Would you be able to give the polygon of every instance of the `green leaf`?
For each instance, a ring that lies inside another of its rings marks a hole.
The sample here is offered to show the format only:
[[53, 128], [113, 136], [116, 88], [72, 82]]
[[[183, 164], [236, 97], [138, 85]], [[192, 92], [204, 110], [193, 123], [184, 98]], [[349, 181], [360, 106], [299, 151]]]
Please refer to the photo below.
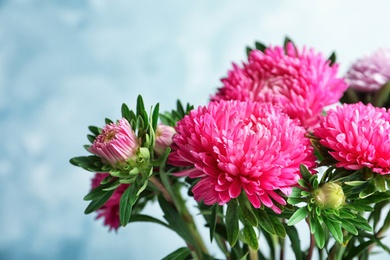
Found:
[[294, 225], [301, 221], [302, 220], [307, 216], [308, 212], [308, 211], [307, 207], [301, 207], [303, 208], [299, 208], [290, 218], [287, 223], [290, 226]]
[[370, 184], [359, 193], [359, 198], [363, 199], [368, 197], [369, 196], [370, 196], [376, 192], [376, 187], [374, 185]]
[[295, 259], [302, 259], [302, 253], [300, 244], [300, 240], [299, 235], [296, 228], [294, 226], [290, 226], [286, 225], [285, 228], [286, 231], [291, 243], [291, 247], [295, 255]]
[[390, 95], [390, 81], [387, 82], [387, 83], [383, 85], [380, 89], [375, 95], [373, 99], [373, 105], [376, 107], [382, 107], [388, 102]]
[[236, 243], [238, 238], [239, 232], [239, 225], [238, 208], [238, 204], [235, 200], [231, 200], [228, 204], [227, 207], [225, 220], [226, 222], [227, 235], [228, 241], [231, 247], [233, 247]]
[[259, 225], [268, 233], [273, 235], [277, 235], [276, 234], [273, 223], [271, 221], [266, 211], [262, 209], [257, 209], [256, 211], [256, 215]]
[[129, 186], [122, 195], [120, 201], [120, 208], [119, 212], [120, 218], [120, 222], [123, 227], [126, 226], [130, 219], [132, 211], [132, 208], [138, 198], [137, 194], [138, 190], [137, 184], [136, 186], [134, 182], [134, 184]]
[[133, 214], [131, 217], [129, 222], [147, 222], [152, 223], [159, 224], [165, 227], [169, 228], [169, 226], [164, 222], [156, 218], [152, 217], [148, 215], [140, 214]]
[[377, 192], [366, 198], [359, 201], [363, 204], [367, 204], [367, 205], [375, 203], [378, 203], [383, 201], [388, 200], [390, 199], [390, 191], [385, 191], [387, 192]]
[[128, 107], [125, 103], [123, 103], [121, 109], [121, 113], [123, 118], [125, 118], [129, 123], [133, 120], [135, 119], [133, 118], [129, 108]]
[[351, 219], [348, 221], [356, 227], [360, 229], [365, 230], [369, 232], [372, 232], [372, 227], [368, 224], [367, 219], [359, 215], [356, 215], [356, 218], [352, 219]]
[[255, 42], [255, 47], [256, 49], [262, 51], [260, 52], [264, 52], [264, 50], [268, 47], [262, 43], [258, 42]]
[[216, 225], [217, 221], [217, 213], [219, 206], [217, 205], [213, 205], [212, 208], [211, 214], [209, 220], [209, 226], [210, 242], [212, 242], [215, 234]]
[[348, 181], [343, 183], [349, 186], [354, 186], [352, 187], [360, 186], [366, 183], [368, 181]]
[[335, 240], [341, 244], [343, 243], [343, 235], [341, 227], [339, 222], [337, 222], [329, 218], [325, 217], [324, 216], [323, 220], [325, 224], [328, 228], [331, 234], [332, 234], [335, 239]]
[[255, 231], [253, 227], [249, 225], [244, 225], [243, 232], [244, 237], [247, 244], [253, 249], [257, 250], [259, 245], [258, 244], [258, 239]]
[[332, 66], [336, 61], [336, 54], [337, 53], [333, 52], [332, 53], [328, 59], [330, 61], [329, 65]]
[[95, 211], [105, 204], [107, 201], [112, 195], [114, 191], [115, 190], [112, 190], [108, 191], [101, 193], [101, 196], [91, 201], [89, 205], [87, 207], [84, 212], [85, 214], [89, 214]]
[[374, 179], [374, 184], [378, 191], [383, 192], [387, 191], [386, 190], [386, 183], [385, 178], [388, 178], [384, 176], [378, 174]]
[[99, 136], [97, 135], [101, 134], [101, 128], [94, 126], [89, 126], [88, 128], [90, 131], [91, 132], [96, 136]]
[[273, 216], [269, 216], [271, 222], [275, 231], [276, 235], [281, 238], [284, 238], [286, 235], [286, 231], [283, 225], [280, 220], [276, 217]]
[[93, 172], [103, 172], [102, 168], [103, 168], [104, 165], [100, 157], [99, 157], [95, 155], [90, 155], [92, 156], [85, 156], [75, 157], [71, 159], [70, 158], [70, 163], [74, 165], [82, 168], [88, 171]]
[[300, 172], [302, 176], [302, 177], [304, 180], [309, 181], [312, 176], [312, 175], [309, 171], [307, 167], [303, 164], [301, 164], [300, 167]]
[[164, 218], [166, 219], [169, 224], [170, 228], [173, 230], [182, 238], [188, 243], [193, 246], [196, 245], [196, 241], [194, 239], [191, 235], [191, 233], [187, 225], [184, 221], [183, 219], [174, 207], [169, 203], [168, 203], [162, 195], [158, 195], [158, 200], [160, 207], [162, 210], [164, 214]]
[[118, 182], [118, 181], [114, 179], [109, 182], [102, 184], [91, 190], [91, 191], [82, 199], [87, 201], [94, 200], [98, 199], [105, 195], [105, 189], [112, 187], [112, 186], [116, 186]]
[[105, 118], [105, 124], [110, 124], [114, 123], [111, 119], [107, 118]]
[[292, 205], [293, 205], [303, 202], [307, 202], [307, 198], [290, 198], [292, 197], [288, 198], [287, 202]]
[[257, 227], [258, 223], [256, 216], [250, 203], [249, 204], [246, 196], [245, 193], [240, 193], [242, 194], [238, 197], [239, 205], [239, 209], [241, 210], [244, 217], [244, 221], [248, 223], [254, 227]]
[[161, 260], [184, 260], [191, 256], [191, 252], [189, 248], [187, 247], [181, 247], [168, 255]]
[[250, 47], [246, 47], [246, 54], [248, 58], [250, 54], [250, 53], [252, 50]]
[[358, 256], [367, 250], [371, 245], [375, 243], [375, 241], [374, 240], [370, 240], [365, 242], [358, 244], [360, 245], [356, 247], [349, 251], [349, 254], [343, 257], [343, 260], [351, 260]]
[[157, 103], [154, 108], [152, 114], [152, 127], [155, 131], [157, 129], [157, 125], [159, 116], [159, 103]]
[[315, 230], [316, 231], [311, 233], [314, 235], [314, 236], [317, 247], [321, 249], [324, 247], [326, 238], [325, 237], [325, 233], [323, 228], [317, 218], [311, 216], [310, 221], [311, 230]]
[[358, 231], [355, 226], [346, 220], [345, 220], [341, 222], [341, 227], [343, 228], [350, 233], [354, 235], [358, 235]]

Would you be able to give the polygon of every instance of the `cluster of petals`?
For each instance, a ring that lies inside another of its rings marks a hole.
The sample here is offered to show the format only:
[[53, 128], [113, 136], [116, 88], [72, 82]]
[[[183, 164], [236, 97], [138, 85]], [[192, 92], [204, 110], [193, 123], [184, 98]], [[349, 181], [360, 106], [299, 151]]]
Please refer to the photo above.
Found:
[[156, 132], [156, 138], [154, 150], [155, 151], [157, 155], [161, 155], [165, 152], [166, 148], [170, 147], [173, 141], [172, 138], [173, 136], [176, 132], [174, 128], [170, 126], [161, 124], [160, 123], [157, 127]]
[[320, 126], [314, 130], [314, 135], [320, 138], [320, 143], [324, 146], [329, 149], [329, 153], [337, 162], [336, 166], [345, 168], [349, 170], [359, 170], [365, 167], [372, 169], [372, 171], [382, 175], [390, 173], [390, 114], [386, 109], [374, 107], [370, 104], [366, 105], [360, 103], [354, 104], [345, 104], [329, 111], [327, 115], [321, 119]]
[[244, 192], [253, 206], [258, 208], [262, 205], [273, 209], [277, 213], [281, 212], [274, 202], [284, 205], [285, 201], [278, 190], [286, 195], [290, 194], [292, 188], [297, 182], [300, 177], [299, 169], [301, 164], [311, 167], [315, 165], [313, 151], [308, 140], [305, 136], [305, 130], [298, 121], [290, 118], [279, 109], [268, 103], [264, 103], [248, 101], [223, 101], [213, 102], [206, 106], [193, 110], [178, 123], [176, 129], [177, 133], [173, 138], [172, 152], [168, 160], [169, 164], [177, 166], [191, 166], [180, 173], [180, 175], [200, 179], [192, 190], [195, 200], [202, 201], [207, 205], [217, 204], [222, 205], [237, 197]]
[[345, 78], [350, 87], [351, 88], [361, 92], [371, 92], [379, 90], [383, 85], [390, 81], [390, 48], [382, 48], [369, 55], [357, 60], [350, 68], [346, 74]]
[[116, 164], [120, 162], [124, 162], [136, 156], [136, 153], [140, 145], [136, 135], [129, 123], [125, 118], [123, 118], [116, 123], [118, 124], [112, 123], [108, 124], [102, 129], [102, 133], [94, 140], [93, 144], [89, 147], [89, 151], [94, 154], [102, 158], [106, 162], [110, 164], [115, 167]]
[[290, 41], [285, 48], [279, 46], [266, 48], [263, 52], [259, 50], [254, 50], [250, 52], [247, 63], [243, 63], [243, 67], [233, 64], [233, 69], [228, 72], [228, 76], [222, 79], [223, 86], [219, 88], [216, 94], [211, 97], [211, 101], [226, 100], [249, 100], [261, 102], [270, 102], [281, 106], [284, 112], [288, 114], [291, 118], [299, 119], [301, 123], [306, 129], [310, 129], [318, 123], [319, 117], [324, 107], [335, 103], [339, 101], [347, 87], [347, 85], [343, 79], [337, 77], [338, 69], [338, 64], [330, 65], [330, 61], [326, 59], [319, 53], [315, 53], [313, 49], [306, 49], [305, 47], [301, 50], [297, 49]]
[[[97, 219], [102, 218], [104, 219], [104, 225], [109, 227], [109, 231], [118, 229], [120, 225], [119, 208], [120, 199], [122, 195], [126, 189], [130, 184], [122, 184], [117, 188], [112, 195], [104, 205], [97, 210]], [[92, 181], [92, 189], [98, 187], [103, 179], [110, 175], [108, 173], [96, 173]]]

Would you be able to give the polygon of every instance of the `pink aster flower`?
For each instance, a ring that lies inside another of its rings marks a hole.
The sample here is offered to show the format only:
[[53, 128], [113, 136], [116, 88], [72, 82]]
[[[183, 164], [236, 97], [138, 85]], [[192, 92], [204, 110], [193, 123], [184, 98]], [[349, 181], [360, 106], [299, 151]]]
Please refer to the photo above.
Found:
[[140, 145], [136, 135], [132, 129], [128, 121], [123, 117], [117, 124], [111, 123], [106, 125], [103, 129], [101, 134], [97, 137], [93, 143], [89, 148], [90, 152], [101, 157], [105, 161], [114, 166], [119, 162], [124, 162], [134, 157]]
[[[104, 205], [97, 210], [97, 215], [96, 219], [103, 218], [104, 220], [104, 225], [109, 227], [109, 231], [118, 229], [120, 225], [119, 210], [119, 205], [121, 196], [129, 185], [127, 184], [121, 184], [114, 192], [113, 194]], [[97, 173], [92, 180], [92, 189], [98, 187], [103, 179], [109, 175], [109, 173]]]
[[320, 143], [329, 149], [329, 153], [337, 162], [336, 167], [343, 167], [349, 170], [359, 170], [365, 167], [372, 169], [373, 171], [382, 175], [390, 173], [390, 114], [386, 109], [373, 107], [371, 104], [365, 105], [360, 102], [355, 104], [346, 104], [328, 112], [327, 116], [322, 118], [319, 127], [314, 130], [314, 135], [320, 138]]
[[347, 82], [352, 89], [363, 92], [368, 92], [375, 91], [379, 90], [382, 86], [390, 80], [390, 48], [384, 48], [378, 50], [375, 52], [360, 59], [353, 63], [351, 67], [348, 71], [345, 77]]
[[173, 136], [176, 132], [174, 128], [170, 126], [160, 124], [160, 125], [157, 126], [156, 133], [156, 138], [154, 150], [155, 151], [157, 155], [162, 155], [165, 151], [167, 147], [170, 147], [173, 141], [172, 138]]
[[241, 192], [245, 192], [249, 200], [254, 207], [258, 208], [263, 204], [280, 214], [280, 210], [273, 201], [284, 205], [285, 201], [281, 195], [275, 191], [279, 190], [287, 196], [291, 191], [291, 187], [295, 185], [300, 177], [299, 167], [301, 163], [311, 168], [314, 164], [313, 150], [308, 140], [305, 136], [305, 129], [298, 125], [297, 121], [291, 119], [278, 108], [273, 107], [272, 104], [247, 101], [223, 101], [217, 102], [212, 102], [206, 107], [200, 107], [196, 110], [193, 110], [178, 123], [174, 137], [173, 150], [168, 160], [171, 165], [182, 166], [195, 166], [179, 174], [193, 178], [200, 178], [199, 182], [192, 188], [195, 200], [199, 201], [203, 200], [205, 204], [210, 205], [217, 203], [222, 205], [239, 196]]
[[292, 43], [288, 43], [286, 47], [286, 53], [283, 47], [276, 46], [267, 48], [264, 52], [257, 50], [253, 50], [249, 56], [248, 63], [244, 63], [243, 68], [233, 63], [233, 70], [229, 71], [227, 78], [222, 79], [223, 87], [219, 88], [218, 92], [211, 98], [213, 101], [226, 100], [249, 100], [263, 102], [269, 102], [281, 106], [284, 112], [288, 114], [291, 118], [297, 118], [305, 128], [310, 129], [318, 123], [319, 117], [325, 106], [333, 104], [339, 101], [347, 87], [343, 79], [337, 77], [338, 68], [338, 64], [329, 65], [331, 63], [319, 53], [315, 53], [312, 49], [308, 50], [305, 47], [301, 50], [296, 49]]

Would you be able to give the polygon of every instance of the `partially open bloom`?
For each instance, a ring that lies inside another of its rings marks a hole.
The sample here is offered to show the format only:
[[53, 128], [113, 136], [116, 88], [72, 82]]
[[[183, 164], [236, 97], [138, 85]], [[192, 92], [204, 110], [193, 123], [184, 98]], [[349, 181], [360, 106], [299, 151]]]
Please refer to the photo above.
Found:
[[129, 123], [124, 117], [116, 123], [118, 124], [112, 123], [108, 124], [102, 129], [102, 133], [97, 137], [89, 149], [90, 152], [101, 157], [105, 161], [115, 167], [116, 164], [120, 162], [124, 162], [131, 158], [135, 157], [137, 151], [140, 145], [136, 135]]
[[339, 184], [332, 182], [328, 182], [330, 183], [325, 183], [320, 187], [316, 190], [314, 192], [314, 198], [316, 205], [317, 205], [321, 208], [326, 209], [336, 209], [340, 208], [344, 203], [345, 205], [345, 196], [341, 186]]
[[160, 124], [160, 125], [157, 126], [156, 133], [156, 138], [154, 150], [158, 156], [165, 152], [166, 148], [170, 147], [173, 141], [172, 138], [173, 136], [176, 132], [174, 128], [170, 126]]
[[[120, 199], [122, 195], [129, 185], [127, 184], [122, 184], [117, 188], [112, 195], [104, 205], [97, 210], [97, 219], [102, 218], [104, 219], [104, 225], [109, 227], [109, 231], [118, 229], [120, 225], [119, 208]], [[92, 181], [92, 189], [93, 189], [99, 186], [101, 182], [105, 177], [109, 176], [109, 173], [96, 173]]]
[[382, 86], [390, 80], [390, 48], [384, 48], [378, 50], [375, 52], [360, 59], [353, 63], [351, 67], [348, 71], [345, 77], [347, 82], [352, 89], [363, 92], [368, 92], [375, 91], [379, 90]]
[[383, 175], [390, 173], [390, 114], [386, 109], [373, 107], [371, 104], [365, 105], [360, 102], [355, 104], [346, 104], [328, 112], [327, 116], [323, 117], [318, 128], [314, 129], [314, 135], [320, 138], [320, 144], [329, 149], [329, 153], [337, 162], [336, 166], [345, 168], [351, 170], [359, 170], [365, 167], [372, 169], [372, 171]]
[[343, 79], [337, 77], [338, 68], [337, 64], [330, 65], [330, 61], [326, 59], [320, 54], [315, 53], [312, 49], [308, 50], [305, 48], [299, 50], [291, 43], [287, 43], [286, 50], [282, 47], [270, 47], [264, 50], [264, 52], [257, 50], [252, 50], [248, 58], [248, 63], [244, 63], [242, 68], [233, 63], [233, 70], [229, 71], [227, 78], [222, 79], [223, 87], [219, 88], [218, 92], [211, 98], [215, 101], [222, 100], [248, 100], [273, 103], [282, 107], [284, 112], [288, 114], [291, 118], [297, 118], [305, 128], [309, 129], [315, 126], [324, 107], [338, 102], [347, 86]]
[[239, 196], [243, 190], [253, 206], [257, 208], [263, 204], [280, 214], [280, 210], [273, 201], [284, 205], [286, 200], [276, 191], [279, 190], [286, 195], [291, 193], [291, 187], [295, 185], [300, 177], [299, 167], [301, 163], [311, 168], [315, 163], [313, 152], [308, 140], [305, 136], [305, 129], [298, 125], [297, 121], [291, 119], [278, 108], [269, 103], [227, 101], [212, 102], [207, 106], [193, 110], [178, 123], [176, 129], [177, 133], [174, 137], [173, 150], [168, 160], [171, 165], [182, 166], [195, 166], [180, 173], [184, 176], [188, 175], [191, 178], [200, 178], [199, 182], [192, 188], [195, 200], [199, 201], [203, 200], [205, 204], [210, 205], [217, 203], [222, 205]]

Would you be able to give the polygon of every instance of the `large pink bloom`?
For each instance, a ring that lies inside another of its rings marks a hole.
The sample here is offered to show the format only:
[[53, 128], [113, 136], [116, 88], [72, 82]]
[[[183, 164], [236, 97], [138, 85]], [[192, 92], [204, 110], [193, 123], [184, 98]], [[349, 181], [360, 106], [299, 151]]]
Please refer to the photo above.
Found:
[[[97, 219], [102, 218], [104, 219], [104, 225], [108, 226], [110, 232], [112, 229], [116, 230], [120, 227], [119, 207], [120, 199], [126, 188], [130, 185], [126, 184], [121, 184], [114, 192], [113, 194], [104, 205], [97, 210]], [[97, 173], [92, 180], [92, 189], [98, 187], [103, 179], [110, 175], [107, 173]]]
[[330, 154], [337, 162], [336, 167], [343, 167], [350, 170], [358, 170], [366, 167], [370, 168], [375, 172], [383, 175], [390, 173], [390, 114], [383, 108], [375, 108], [371, 104], [365, 105], [361, 103], [355, 104], [346, 104], [328, 112], [327, 116], [321, 119], [320, 127], [314, 129], [314, 135], [320, 138], [320, 143], [330, 150]]
[[390, 80], [390, 48], [384, 48], [378, 50], [373, 53], [362, 58], [353, 63], [351, 67], [348, 71], [345, 77], [347, 82], [352, 89], [363, 92], [368, 92], [375, 91], [379, 90], [382, 86]]
[[211, 98], [215, 101], [222, 100], [248, 100], [264, 102], [270, 102], [281, 106], [284, 112], [288, 114], [291, 118], [297, 118], [305, 128], [310, 129], [318, 123], [319, 117], [325, 106], [333, 104], [339, 101], [347, 87], [343, 79], [337, 78], [338, 65], [334, 63], [331, 67], [329, 62], [320, 54], [315, 53], [312, 49], [308, 50], [304, 48], [301, 50], [296, 49], [292, 43], [288, 43], [286, 47], [286, 53], [283, 47], [269, 47], [263, 52], [256, 50], [251, 52], [248, 59], [248, 63], [244, 63], [243, 68], [233, 63], [233, 70], [229, 71], [227, 78], [222, 79], [223, 87], [219, 88], [218, 92]]
[[123, 117], [117, 124], [111, 123], [106, 125], [103, 129], [101, 134], [97, 137], [93, 143], [89, 148], [90, 152], [101, 157], [105, 161], [115, 167], [116, 163], [123, 162], [134, 157], [140, 145], [136, 135], [132, 129], [128, 121]]
[[257, 208], [263, 204], [278, 213], [279, 209], [272, 200], [284, 205], [286, 201], [275, 191], [279, 190], [288, 195], [300, 177], [299, 168], [301, 163], [311, 168], [314, 164], [314, 155], [308, 139], [304, 137], [305, 129], [298, 125], [297, 121], [291, 119], [278, 108], [274, 108], [271, 104], [267, 103], [231, 101], [222, 101], [218, 102], [212, 102], [206, 107], [200, 107], [196, 110], [193, 110], [178, 123], [176, 129], [177, 133], [174, 137], [173, 151], [169, 158], [169, 163], [178, 166], [195, 166], [182, 172], [181, 175], [187, 175], [191, 178], [200, 178], [199, 182], [193, 188], [194, 199], [198, 201], [204, 200], [204, 204], [211, 205], [217, 203], [222, 205], [237, 197], [244, 191], [252, 205]]

